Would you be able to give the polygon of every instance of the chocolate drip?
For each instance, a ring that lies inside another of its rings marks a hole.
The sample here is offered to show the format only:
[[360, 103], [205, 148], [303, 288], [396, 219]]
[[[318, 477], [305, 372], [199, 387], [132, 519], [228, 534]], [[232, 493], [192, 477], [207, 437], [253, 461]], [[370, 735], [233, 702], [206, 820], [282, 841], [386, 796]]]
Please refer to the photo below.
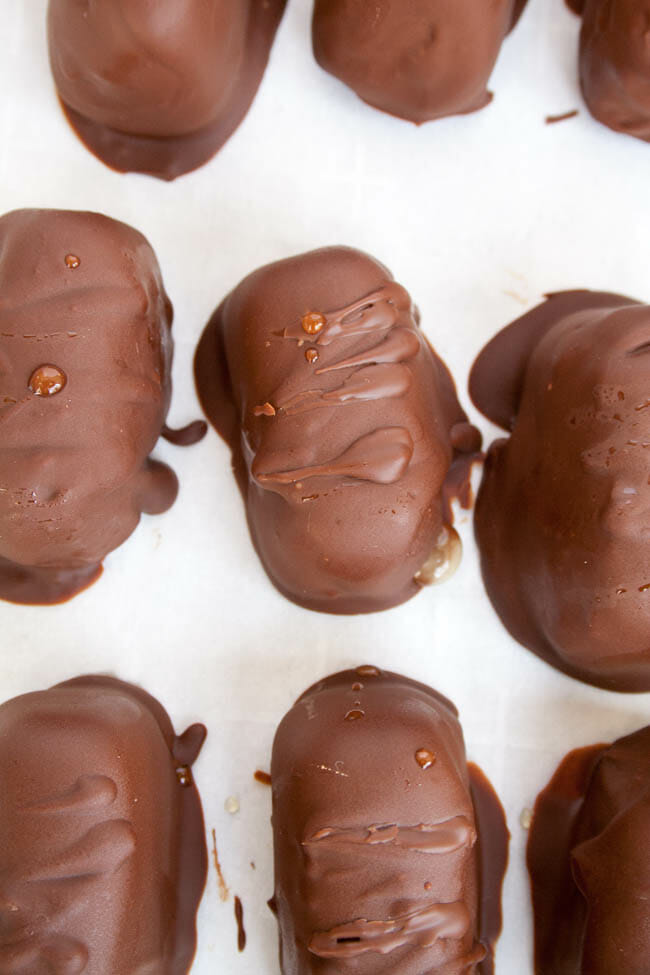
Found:
[[175, 445], [184, 447], [193, 445], [201, 441], [205, 436], [207, 432], [207, 424], [201, 420], [197, 420], [179, 429], [173, 429], [165, 424], [161, 432], [161, 436], [169, 442]]
[[244, 917], [243, 906], [240, 898], [236, 895], [234, 899], [234, 910], [237, 927], [237, 938], [238, 950], [240, 953], [244, 951], [247, 943], [247, 937], [244, 922]]

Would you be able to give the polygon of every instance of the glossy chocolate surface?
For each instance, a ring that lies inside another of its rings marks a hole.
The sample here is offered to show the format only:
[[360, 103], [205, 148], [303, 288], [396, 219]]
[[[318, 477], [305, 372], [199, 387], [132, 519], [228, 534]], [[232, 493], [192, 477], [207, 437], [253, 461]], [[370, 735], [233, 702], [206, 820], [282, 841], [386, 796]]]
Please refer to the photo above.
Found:
[[[275, 890], [273, 904], [279, 921], [282, 975], [352, 972], [362, 975], [423, 975], [492, 972], [492, 947], [500, 929], [500, 890], [507, 857], [507, 830], [498, 800], [478, 770], [473, 776], [467, 766], [462, 732], [454, 705], [425, 685], [368, 666], [330, 676], [305, 692], [281, 722], [274, 741], [272, 766]], [[474, 802], [474, 786], [483, 798]]]
[[545, 975], [645, 975], [650, 957], [650, 926], [648, 837], [650, 830], [650, 728], [645, 728], [608, 746], [596, 746], [572, 752], [565, 759], [537, 801], [528, 846], [528, 864], [531, 876], [535, 924], [535, 974]]
[[354, 90], [365, 102], [388, 113], [419, 123], [451, 115], [471, 113], [484, 107], [493, 99], [487, 85], [505, 36], [521, 15], [526, 0], [424, 0], [418, 3], [396, 2], [392, 0], [316, 0], [312, 25], [314, 52], [319, 64]]
[[319, 250], [264, 267], [247, 277], [223, 302], [205, 332], [196, 355], [197, 386], [206, 413], [233, 450], [234, 465], [246, 502], [251, 534], [272, 582], [288, 597], [309, 608], [338, 613], [367, 612], [386, 608], [412, 597], [423, 585], [447, 574], [458, 557], [458, 539], [452, 527], [447, 494], [458, 494], [469, 504], [469, 460], [480, 447], [480, 437], [460, 408], [450, 374], [422, 336], [410, 296], [377, 261], [358, 251], [341, 247]]
[[50, 0], [48, 18], [50, 60], [56, 87], [69, 120], [87, 147], [108, 165], [120, 171], [138, 171], [169, 180], [201, 166], [226, 142], [245, 116], [259, 86], [286, 0], [146, 0]]
[[132, 228], [98, 214], [50, 210], [20, 210], [0, 217], [0, 580], [0, 598], [26, 603], [60, 602], [96, 580], [104, 557], [133, 533], [142, 512], [157, 514], [172, 506], [179, 485], [170, 467], [149, 458], [163, 427], [171, 396], [172, 312], [153, 251], [144, 237]]
[[650, 142], [650, 46], [648, 42], [648, 32], [650, 21], [650, 0], [569, 0], [569, 6], [583, 18], [580, 40], [580, 80], [585, 100], [594, 117], [612, 129]]
[[187, 975], [196, 946], [195, 916], [205, 883], [207, 859], [202, 811], [190, 769], [205, 739], [205, 727], [196, 724], [178, 738], [163, 707], [142, 690], [108, 677], [82, 677], [47, 690], [18, 697], [0, 706], [0, 972], [11, 975]]
[[472, 398], [483, 414], [512, 433], [509, 439], [498, 440], [490, 447], [476, 507], [475, 525], [486, 589], [505, 626], [518, 641], [564, 672], [598, 686], [621, 691], [650, 691], [650, 493], [648, 456], [650, 441], [650, 307], [617, 295], [589, 292], [566, 292], [555, 295], [499, 333], [480, 354], [469, 381]]

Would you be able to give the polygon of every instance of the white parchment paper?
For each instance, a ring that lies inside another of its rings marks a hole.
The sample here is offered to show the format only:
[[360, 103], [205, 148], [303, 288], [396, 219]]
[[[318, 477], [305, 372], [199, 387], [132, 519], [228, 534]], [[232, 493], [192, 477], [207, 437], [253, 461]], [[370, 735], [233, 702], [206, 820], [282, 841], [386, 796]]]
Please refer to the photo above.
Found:
[[[135, 225], [148, 236], [159, 258], [176, 313], [174, 387], [170, 424], [180, 425], [198, 416], [191, 366], [194, 346], [212, 310], [231, 287], [260, 264], [326, 244], [345, 243], [367, 250], [386, 263], [419, 303], [424, 329], [455, 375], [463, 404], [490, 441], [496, 432], [473, 411], [465, 390], [472, 358], [495, 332], [550, 290], [590, 286], [650, 299], [650, 146], [612, 133], [590, 119], [575, 81], [578, 23], [559, 0], [532, 0], [518, 28], [506, 42], [491, 84], [496, 100], [482, 113], [416, 128], [370, 109], [314, 63], [309, 40], [310, 0], [290, 0], [262, 88], [244, 124], [212, 163], [170, 185], [142, 176], [117, 175], [103, 166], [79, 144], [59, 109], [49, 74], [44, 30], [46, 0], [0, 0], [0, 213], [25, 205], [97, 210]], [[340, 618], [309, 613], [284, 600], [271, 586], [254, 555], [225, 445], [212, 433], [191, 451], [161, 443], [155, 453], [178, 471], [182, 489], [175, 507], [163, 517], [145, 518], [131, 539], [106, 560], [104, 576], [94, 587], [65, 606], [43, 609], [0, 604], [0, 700], [86, 672], [107, 671], [142, 685], [165, 704], [179, 730], [198, 718], [208, 724], [209, 736], [196, 769], [208, 831], [214, 830], [230, 898], [222, 903], [212, 866], [199, 918], [199, 948], [192, 975], [278, 973], [276, 925], [265, 903], [272, 892], [270, 791], [251, 778], [256, 768], [268, 769], [273, 729], [298, 694], [321, 675], [364, 662], [399, 671], [433, 685], [456, 702], [463, 721], [469, 756], [483, 767], [502, 797], [512, 834], [511, 859], [505, 887], [505, 924], [497, 955], [498, 975], [523, 975], [531, 971], [531, 917], [524, 854], [526, 835], [518, 820], [568, 749], [621, 735], [648, 723], [648, 696], [619, 696], [589, 688], [558, 674], [517, 645], [504, 630], [483, 593], [469, 515], [459, 517], [466, 557], [450, 584], [425, 592], [402, 607], [372, 617]], [[233, 894], [242, 898], [249, 946], [237, 954]], [[579, 107], [579, 118], [548, 127], [543, 119]], [[228, 813], [223, 803], [235, 795], [240, 812]]]

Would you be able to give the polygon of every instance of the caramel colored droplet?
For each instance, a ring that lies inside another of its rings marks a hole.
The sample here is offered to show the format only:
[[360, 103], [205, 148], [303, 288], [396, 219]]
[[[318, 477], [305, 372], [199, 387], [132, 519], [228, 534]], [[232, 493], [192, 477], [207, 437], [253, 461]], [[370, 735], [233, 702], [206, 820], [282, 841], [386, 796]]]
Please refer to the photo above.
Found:
[[271, 786], [272, 782], [270, 774], [264, 771], [257, 769], [254, 774], [254, 779], [261, 784], [268, 786]]
[[75, 269], [79, 267], [81, 263], [80, 258], [73, 254], [70, 253], [65, 256], [65, 264], [68, 269]]
[[380, 676], [380, 670], [373, 666], [364, 665], [356, 668], [356, 673], [360, 676], [364, 677], [373, 676]]
[[38, 396], [53, 396], [60, 392], [65, 386], [67, 382], [67, 378], [62, 369], [50, 364], [45, 364], [38, 367], [32, 374], [29, 379], [28, 386], [32, 393]]
[[176, 768], [176, 776], [181, 786], [185, 787], [189, 787], [193, 785], [193, 778], [190, 766], [184, 765]]
[[365, 712], [360, 709], [353, 709], [348, 711], [345, 717], [345, 721], [355, 721], [361, 719], [365, 716]]
[[302, 327], [307, 334], [314, 335], [319, 333], [323, 328], [325, 324], [325, 319], [323, 315], [319, 313], [309, 313], [304, 316], [301, 321]]
[[271, 417], [276, 415], [276, 410], [271, 403], [267, 402], [262, 405], [254, 407], [254, 416], [267, 416]]
[[436, 762], [436, 757], [434, 753], [427, 749], [418, 749], [415, 754], [415, 758], [419, 766], [424, 770], [430, 768]]
[[425, 882], [424, 887], [424, 888], [426, 891], [430, 891], [432, 888], [432, 884], [429, 882]]
[[361, 691], [363, 688], [363, 684], [357, 682], [352, 685], [352, 691], [357, 692]]
[[436, 585], [446, 581], [453, 576], [460, 564], [462, 556], [462, 544], [459, 536], [455, 529], [449, 526], [443, 525], [435, 547], [431, 554], [422, 567], [415, 573], [414, 581], [421, 586]]
[[312, 364], [319, 360], [319, 355], [318, 351], [314, 348], [308, 348], [305, 352], [305, 357], [308, 363]]

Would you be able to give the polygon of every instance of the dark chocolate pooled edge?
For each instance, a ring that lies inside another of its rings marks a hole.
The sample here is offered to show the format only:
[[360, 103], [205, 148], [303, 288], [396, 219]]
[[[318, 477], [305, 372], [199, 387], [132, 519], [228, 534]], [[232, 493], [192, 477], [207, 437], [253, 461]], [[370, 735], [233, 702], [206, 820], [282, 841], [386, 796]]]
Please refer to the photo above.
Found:
[[477, 409], [492, 422], [509, 432], [513, 429], [523, 392], [529, 360], [535, 348], [545, 334], [561, 320], [569, 315], [592, 309], [606, 309], [638, 304], [636, 300], [615, 293], [590, 291], [585, 289], [559, 292], [548, 294], [543, 302], [525, 313], [496, 334], [481, 351], [472, 366], [469, 381], [470, 398]]
[[526, 852], [526, 862], [529, 875], [534, 921], [534, 970], [537, 975], [547, 975], [549, 958], [560, 958], [565, 966], [562, 971], [579, 970], [587, 905], [574, 881], [571, 866], [571, 855], [576, 827], [593, 772], [602, 756], [610, 746], [600, 744], [572, 750], [561, 762], [549, 782], [536, 799]]
[[97, 123], [74, 110], [59, 98], [62, 110], [69, 124], [84, 146], [98, 159], [110, 168], [120, 173], [137, 172], [170, 182], [199, 168], [210, 160], [231, 137], [246, 117], [261, 84], [269, 60], [274, 39], [286, 6], [286, 0], [266, 0], [251, 11], [250, 35], [245, 52], [245, 68], [225, 113], [213, 123], [187, 136], [173, 137], [157, 137], [130, 135]]

